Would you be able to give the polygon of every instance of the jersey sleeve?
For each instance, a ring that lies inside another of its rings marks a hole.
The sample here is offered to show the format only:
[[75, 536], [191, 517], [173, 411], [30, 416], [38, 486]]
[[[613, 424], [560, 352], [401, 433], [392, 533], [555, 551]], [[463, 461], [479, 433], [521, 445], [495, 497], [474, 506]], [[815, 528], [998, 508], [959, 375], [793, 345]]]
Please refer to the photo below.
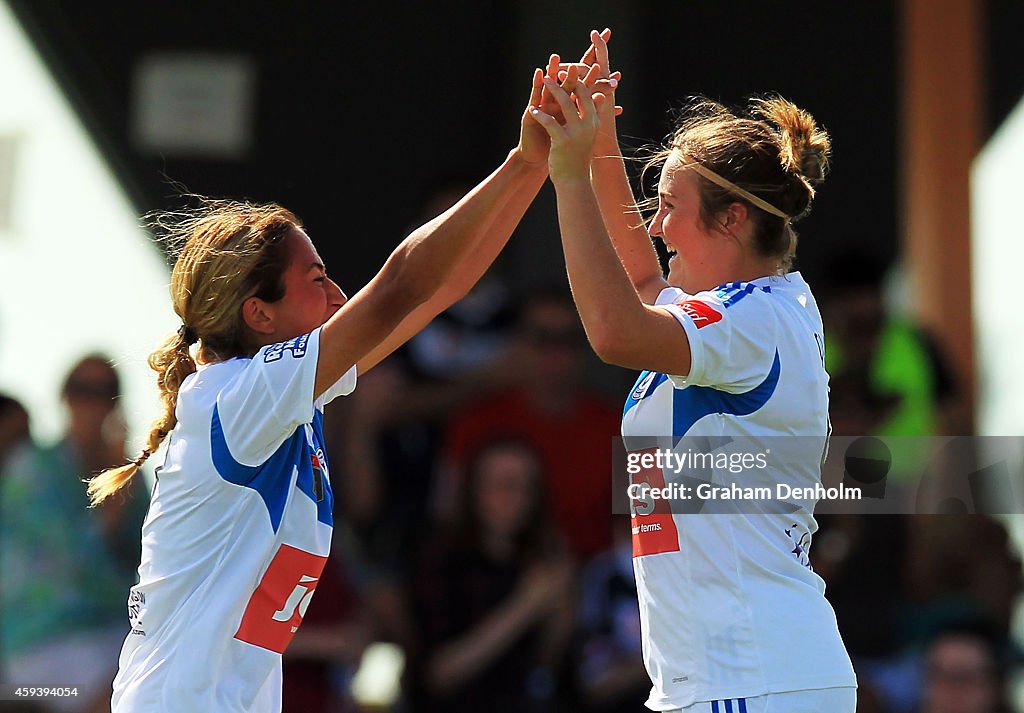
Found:
[[357, 382], [357, 368], [354, 364], [343, 376], [326, 390], [316, 401], [316, 407], [322, 410], [325, 404], [329, 403], [338, 397], [350, 395], [355, 389]]
[[215, 415], [233, 457], [242, 464], [253, 466], [262, 464], [300, 425], [312, 423], [315, 411], [337, 396], [349, 393], [355, 388], [355, 366], [314, 402], [314, 392], [320, 333], [319, 329], [288, 341], [264, 346], [217, 396]]
[[685, 330], [691, 353], [691, 369], [688, 375], [668, 375], [676, 386], [714, 386], [727, 391], [747, 389], [761, 383], [772, 369], [775, 359], [777, 336], [776, 316], [766, 301], [771, 297], [752, 286], [745, 285], [737, 289], [706, 291], [691, 296], [676, 288], [668, 288], [659, 295], [656, 305], [670, 312]]

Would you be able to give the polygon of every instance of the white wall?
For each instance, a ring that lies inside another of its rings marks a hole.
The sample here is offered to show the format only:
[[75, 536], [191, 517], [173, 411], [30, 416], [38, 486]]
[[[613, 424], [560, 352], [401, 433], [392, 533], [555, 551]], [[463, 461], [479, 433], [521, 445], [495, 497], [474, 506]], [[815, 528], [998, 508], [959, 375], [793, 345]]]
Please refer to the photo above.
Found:
[[0, 155], [0, 192], [0, 279], [0, 390], [19, 398], [30, 410], [35, 437], [47, 440], [58, 435], [63, 419], [57, 391], [68, 369], [85, 351], [102, 350], [119, 362], [132, 448], [140, 444], [159, 408], [154, 382], [145, 360], [150, 351], [179, 324], [171, 311], [168, 293], [169, 274], [161, 253], [139, 226], [138, 215], [4, 1], [0, 0], [0, 145], [7, 147]]
[[[979, 391], [978, 396], [977, 431], [982, 436], [1024, 436], [1024, 375], [1020, 363], [1024, 350], [1024, 316], [1021, 309], [1021, 267], [1024, 263], [1024, 233], [1019, 216], [1024, 200], [1024, 178], [1020, 175], [1024, 162], [1024, 102], [1023, 98], [976, 159], [971, 174], [973, 312], [975, 332]], [[1024, 515], [1017, 513], [1000, 518], [1008, 529], [1019, 553], [1024, 553]], [[1024, 641], [1024, 598], [1018, 597], [1011, 631], [1018, 642]], [[1024, 710], [1024, 675], [1017, 673], [1009, 683], [1017, 710]], [[1021, 483], [1015, 482], [1019, 501]]]
[[978, 418], [978, 435], [1024, 435], [1024, 371], [1019, 367], [1024, 351], [1024, 321], [1021, 268], [1024, 264], [1024, 230], [1020, 217], [1024, 201], [1024, 98], [973, 163], [971, 179], [973, 311], [975, 326], [979, 387]]

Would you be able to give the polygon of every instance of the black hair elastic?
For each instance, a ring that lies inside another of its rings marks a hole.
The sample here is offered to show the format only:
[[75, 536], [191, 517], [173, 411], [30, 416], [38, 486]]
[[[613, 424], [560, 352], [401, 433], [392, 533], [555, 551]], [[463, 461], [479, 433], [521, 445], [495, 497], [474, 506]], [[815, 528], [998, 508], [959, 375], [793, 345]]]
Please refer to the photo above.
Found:
[[195, 331], [183, 323], [177, 332], [179, 336], [184, 340], [186, 344], [190, 345], [198, 341], [198, 336]]

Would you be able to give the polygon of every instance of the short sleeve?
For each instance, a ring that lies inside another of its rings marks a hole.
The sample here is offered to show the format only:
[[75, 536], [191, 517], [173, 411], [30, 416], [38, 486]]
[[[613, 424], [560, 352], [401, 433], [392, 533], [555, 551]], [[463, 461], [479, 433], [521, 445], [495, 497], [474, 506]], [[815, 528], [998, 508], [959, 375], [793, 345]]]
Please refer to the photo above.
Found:
[[300, 425], [312, 423], [316, 409], [338, 395], [351, 392], [355, 385], [355, 366], [314, 403], [314, 391], [320, 332], [319, 328], [312, 332], [287, 341], [264, 346], [230, 381], [217, 396], [214, 417], [234, 458], [245, 465], [255, 466], [263, 463]]
[[350, 395], [355, 389], [357, 382], [357, 369], [354, 364], [343, 376], [325, 391], [317, 401], [318, 406], [329, 403], [338, 397]]
[[773, 366], [777, 340], [776, 316], [769, 303], [770, 295], [747, 283], [739, 283], [741, 287], [700, 292], [695, 295], [688, 295], [680, 290], [663, 290], [656, 303], [675, 317], [685, 331], [691, 351], [691, 368], [689, 375], [668, 375], [676, 386], [715, 386], [725, 390], [750, 388], [762, 382]]

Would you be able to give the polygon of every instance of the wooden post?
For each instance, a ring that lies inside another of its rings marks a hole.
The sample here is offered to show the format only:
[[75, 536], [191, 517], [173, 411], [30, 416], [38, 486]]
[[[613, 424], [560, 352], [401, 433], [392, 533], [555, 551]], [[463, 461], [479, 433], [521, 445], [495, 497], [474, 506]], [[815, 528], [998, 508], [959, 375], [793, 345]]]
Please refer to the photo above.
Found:
[[910, 280], [914, 316], [931, 331], [950, 360], [960, 387], [960, 403], [942, 427], [947, 435], [970, 435], [975, 431], [975, 366], [971, 290], [969, 169], [980, 147], [982, 126], [980, 38], [982, 4], [976, 0], [903, 0], [902, 35], [901, 148], [901, 180], [903, 255]]

